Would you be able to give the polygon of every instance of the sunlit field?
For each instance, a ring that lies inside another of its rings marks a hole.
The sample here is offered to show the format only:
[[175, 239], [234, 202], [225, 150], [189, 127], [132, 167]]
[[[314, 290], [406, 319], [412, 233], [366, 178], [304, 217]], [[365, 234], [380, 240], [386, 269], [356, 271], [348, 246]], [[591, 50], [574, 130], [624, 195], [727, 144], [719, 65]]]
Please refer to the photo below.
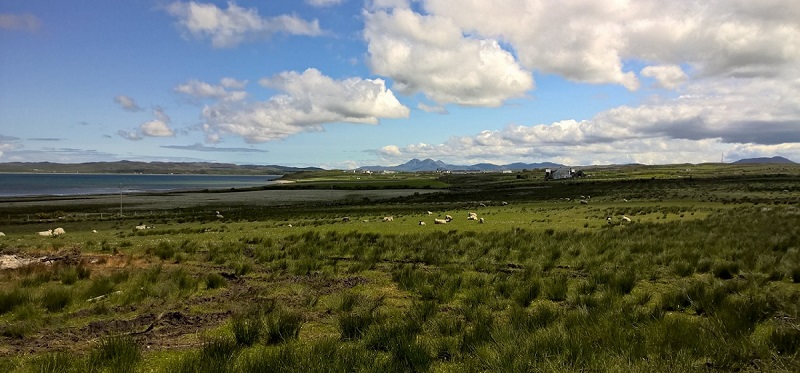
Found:
[[[267, 204], [227, 197], [238, 192], [204, 194], [208, 201], [183, 205], [176, 201], [138, 208], [131, 197], [120, 217], [118, 201], [110, 199], [92, 203], [57, 200], [20, 203], [0, 202], [0, 247], [5, 269], [0, 270], [0, 371], [39, 372], [374, 372], [597, 371], [628, 372], [723, 371], [800, 371], [800, 166], [681, 165], [677, 166], [632, 166], [589, 169], [584, 179], [544, 181], [539, 171], [504, 174], [360, 176], [328, 173], [293, 175], [293, 183], [268, 189], [313, 192], [320, 197]], [[66, 234], [44, 238], [35, 232], [64, 227]], [[377, 189], [398, 190], [391, 194], [368, 194]]]

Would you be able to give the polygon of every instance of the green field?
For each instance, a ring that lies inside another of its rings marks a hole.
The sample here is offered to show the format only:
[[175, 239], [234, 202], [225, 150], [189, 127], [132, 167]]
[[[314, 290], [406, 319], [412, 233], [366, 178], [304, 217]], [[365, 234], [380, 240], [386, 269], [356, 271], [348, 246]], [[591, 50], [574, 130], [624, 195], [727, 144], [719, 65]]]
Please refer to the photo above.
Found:
[[[0, 371], [39, 372], [385, 372], [389, 371], [474, 372], [580, 371], [643, 372], [710, 371], [800, 371], [800, 167], [793, 165], [677, 165], [586, 168], [587, 178], [544, 182], [539, 171], [504, 174], [419, 174], [361, 175], [330, 171], [292, 175], [290, 183], [257, 190], [127, 197], [121, 216], [119, 200], [107, 197], [0, 201], [0, 256], [20, 267], [0, 269]], [[36, 232], [63, 226], [65, 235], [41, 238]], [[433, 224], [448, 215], [454, 219], [446, 224]], [[484, 221], [467, 220], [471, 211]]]

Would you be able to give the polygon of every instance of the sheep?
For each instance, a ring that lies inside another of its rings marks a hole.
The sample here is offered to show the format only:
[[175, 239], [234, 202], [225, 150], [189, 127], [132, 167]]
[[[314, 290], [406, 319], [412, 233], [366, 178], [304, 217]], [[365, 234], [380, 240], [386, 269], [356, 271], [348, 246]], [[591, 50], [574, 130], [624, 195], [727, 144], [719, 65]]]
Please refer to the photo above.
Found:
[[607, 217], [607, 219], [606, 219], [608, 224], [612, 224], [612, 219], [611, 217]]
[[477, 214], [473, 212], [469, 212], [468, 215], [468, 220], [477, 220], [478, 218]]
[[447, 220], [448, 222], [453, 220], [453, 219], [451, 215], [446, 215], [445, 218], [446, 222]]
[[388, 216], [383, 218], [383, 222], [391, 222], [393, 221], [393, 217], [392, 216]]
[[54, 236], [58, 236], [66, 233], [64, 229], [60, 227], [56, 227], [52, 232], [53, 237]]
[[292, 224], [288, 224], [288, 227], [291, 228], [292, 226]]
[[138, 230], [143, 230], [147, 229], [147, 226], [145, 225], [139, 225], [135, 226], [135, 229]]
[[484, 222], [484, 218], [480, 218], [479, 221], [480, 224], [484, 224], [485, 220]]
[[625, 222], [631, 222], [631, 219], [628, 217], [623, 215], [621, 219], [622, 220]]
[[427, 224], [423, 221], [419, 221], [418, 225], [423, 226]]
[[508, 203], [504, 201], [500, 203], [502, 204], [501, 205], [505, 206], [509, 204]]
[[350, 222], [350, 218], [346, 216], [342, 218], [342, 222]]
[[580, 203], [581, 204], [587, 205], [588, 203], [588, 201], [584, 199], [582, 199], [579, 201]]
[[45, 231], [41, 231], [37, 233], [40, 236], [46, 237], [50, 237], [53, 236], [53, 232], [51, 228], [50, 230]]
[[429, 211], [427, 211], [427, 215], [433, 215], [433, 212]]
[[6, 235], [2, 232], [0, 232], [0, 237], [4, 237]]
[[626, 199], [623, 199], [623, 202], [630, 202]]
[[217, 210], [215, 214], [216, 218], [221, 218], [219, 219], [223, 218], [223, 215], [218, 211]]
[[98, 233], [97, 230], [92, 230], [92, 233]]
[[434, 219], [434, 223], [437, 224], [447, 224], [448, 220], [444, 219]]
[[486, 204], [482, 203], [480, 203], [479, 206], [482, 207], [486, 207]]

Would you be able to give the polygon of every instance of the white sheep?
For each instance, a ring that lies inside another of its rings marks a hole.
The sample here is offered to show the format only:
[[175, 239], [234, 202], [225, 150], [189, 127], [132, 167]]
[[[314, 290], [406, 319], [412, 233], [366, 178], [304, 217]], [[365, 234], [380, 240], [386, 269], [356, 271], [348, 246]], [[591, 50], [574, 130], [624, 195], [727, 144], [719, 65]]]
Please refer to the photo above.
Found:
[[4, 237], [6, 235], [2, 232], [0, 232], [0, 237]]
[[453, 219], [451, 215], [446, 215], [445, 218], [446, 222], [447, 220], [448, 222], [453, 220]]
[[52, 232], [53, 237], [54, 236], [58, 236], [66, 233], [64, 229], [60, 227], [56, 227]]
[[625, 222], [631, 222], [631, 219], [628, 217], [623, 215], [621, 219]]
[[427, 224], [423, 221], [419, 221], [418, 225], [423, 226]]
[[481, 207], [485, 207], [487, 206], [483, 203], [480, 203], [479, 206]]
[[393, 221], [393, 217], [392, 216], [388, 216], [383, 218], [383, 222], [391, 222]]
[[143, 230], [147, 229], [147, 226], [145, 225], [139, 225], [135, 226], [135, 229], [138, 230]]
[[342, 218], [342, 222], [350, 222], [350, 218], [346, 216]]
[[223, 218], [223, 215], [218, 211], [217, 210], [215, 214], [216, 218]]
[[92, 230], [92, 233], [98, 233], [97, 230]]
[[480, 218], [479, 221], [480, 224], [483, 224], [485, 222], [484, 219], [485, 218]]
[[445, 219], [434, 219], [434, 223], [437, 224], [447, 224], [448, 221]]
[[468, 215], [468, 220], [478, 220], [478, 218], [477, 214], [473, 212], [469, 212]]
[[588, 204], [588, 201], [584, 199], [582, 199], [578, 202], [580, 202], [580, 204], [584, 204], [584, 205]]
[[53, 232], [51, 228], [50, 230], [45, 231], [41, 231], [37, 233], [40, 236], [46, 237], [50, 237], [53, 236]]
[[608, 224], [612, 224], [612, 219], [611, 217], [607, 217], [607, 219], [606, 219]]
[[433, 215], [433, 212], [429, 211], [427, 211], [427, 215]]
[[504, 201], [500, 203], [502, 204], [501, 205], [505, 206], [509, 204], [508, 203]]

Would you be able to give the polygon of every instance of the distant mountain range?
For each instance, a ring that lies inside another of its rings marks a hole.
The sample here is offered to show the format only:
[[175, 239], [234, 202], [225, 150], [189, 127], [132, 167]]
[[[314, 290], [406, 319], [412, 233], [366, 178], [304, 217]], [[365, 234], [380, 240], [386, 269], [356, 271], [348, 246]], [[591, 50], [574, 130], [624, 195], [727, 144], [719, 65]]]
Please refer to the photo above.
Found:
[[563, 167], [563, 165], [549, 162], [539, 163], [514, 163], [503, 165], [497, 165], [489, 163], [482, 163], [470, 165], [455, 165], [429, 159], [421, 160], [415, 158], [403, 164], [395, 166], [367, 166], [358, 168], [361, 170], [376, 172], [386, 171], [409, 172], [455, 171], [492, 171], [497, 172], [505, 170], [518, 170], [529, 169], [552, 168]]
[[795, 162], [783, 157], [775, 156], [770, 158], [766, 157], [754, 158], [743, 159], [733, 162], [733, 164], [795, 164]]
[[70, 164], [43, 162], [18, 162], [0, 163], [0, 172], [48, 172], [71, 173], [132, 173], [155, 174], [227, 174], [248, 175], [283, 174], [301, 171], [318, 171], [323, 169], [314, 167], [301, 168], [273, 165], [240, 165], [224, 163], [192, 162], [149, 162], [118, 161], [114, 162], [94, 162]]

